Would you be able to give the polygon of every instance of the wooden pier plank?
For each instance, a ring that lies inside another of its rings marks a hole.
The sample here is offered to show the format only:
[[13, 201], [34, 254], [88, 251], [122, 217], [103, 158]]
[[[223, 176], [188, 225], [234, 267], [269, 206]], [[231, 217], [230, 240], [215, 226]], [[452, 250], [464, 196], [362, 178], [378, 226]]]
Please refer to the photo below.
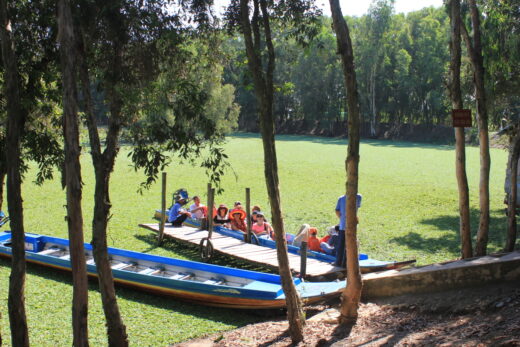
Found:
[[[278, 262], [276, 249], [246, 243], [240, 240], [214, 232], [211, 239], [215, 251], [245, 261], [268, 267], [274, 269], [278, 269]], [[164, 226], [164, 237], [171, 238], [194, 245], [199, 245], [201, 239], [208, 236], [208, 232], [191, 227], [186, 226], [178, 227]], [[306, 272], [308, 277], [314, 277], [325, 276], [344, 271], [345, 270], [328, 263], [319, 261], [308, 257]], [[297, 274], [300, 270], [300, 256], [290, 253], [288, 253], [289, 263], [292, 273]], [[159, 224], [140, 224], [139, 226], [155, 232], [159, 231]]]

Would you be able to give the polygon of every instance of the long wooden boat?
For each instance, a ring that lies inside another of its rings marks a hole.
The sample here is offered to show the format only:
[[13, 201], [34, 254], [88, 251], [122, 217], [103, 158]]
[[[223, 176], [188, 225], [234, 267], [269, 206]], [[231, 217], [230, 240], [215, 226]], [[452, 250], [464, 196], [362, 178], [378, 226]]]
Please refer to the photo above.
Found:
[[[386, 261], [371, 259], [367, 254], [361, 253], [359, 255], [359, 265], [362, 273], [367, 273], [400, 268], [414, 264], [417, 260], [395, 261]], [[307, 257], [312, 258], [329, 263], [333, 263], [337, 260], [335, 256], [325, 254], [325, 253], [307, 250]], [[244, 240], [244, 233], [219, 226], [214, 227], [214, 231], [226, 236], [232, 237], [237, 239]], [[274, 240], [267, 238], [259, 237], [254, 239], [253, 243], [266, 247], [276, 249], [276, 243]], [[191, 218], [187, 218], [184, 224], [191, 227], [200, 228], [201, 224], [200, 220]], [[295, 254], [300, 254], [301, 252], [300, 247], [288, 244], [288, 252]], [[160, 221], [161, 217], [166, 218], [168, 211], [164, 214], [160, 210], [156, 210], [153, 218]], [[288, 241], [294, 238], [294, 234], [287, 233]]]
[[[152, 255], [114, 248], [109, 248], [109, 256], [115, 282], [120, 284], [149, 292], [172, 297], [204, 305], [244, 309], [275, 309], [285, 307], [286, 303], [279, 275], [269, 274], [165, 257]], [[28, 262], [63, 270], [71, 270], [69, 243], [66, 239], [26, 233], [25, 240], [26, 258]], [[345, 287], [345, 281], [311, 283], [295, 278], [294, 283], [303, 301], [308, 304], [339, 296], [341, 289]], [[1, 232], [0, 237], [0, 256], [11, 257], [11, 232]], [[90, 244], [85, 244], [85, 251], [88, 275], [96, 276], [96, 269]]]

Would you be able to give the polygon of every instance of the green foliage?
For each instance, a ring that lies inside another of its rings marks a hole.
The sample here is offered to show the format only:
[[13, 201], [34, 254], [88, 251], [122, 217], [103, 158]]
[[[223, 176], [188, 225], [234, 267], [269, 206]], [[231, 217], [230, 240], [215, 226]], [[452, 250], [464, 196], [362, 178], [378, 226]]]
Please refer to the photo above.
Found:
[[[416, 258], [419, 265], [449, 260], [459, 257], [458, 214], [458, 197], [452, 147], [388, 141], [363, 141], [361, 145], [360, 192], [363, 196], [359, 228], [360, 251], [376, 259], [402, 260]], [[282, 200], [287, 231], [295, 232], [303, 222], [318, 227], [320, 235], [324, 235], [326, 228], [337, 221], [334, 212], [337, 197], [343, 194], [345, 177], [344, 166], [346, 140], [316, 137], [278, 136], [277, 142]], [[131, 344], [141, 346], [161, 346], [247, 324], [259, 318], [244, 312], [203, 307], [117, 287], [117, 294]], [[108, 246], [198, 261], [198, 251], [170, 241], [159, 249], [151, 232], [137, 227], [137, 223], [152, 223], [153, 210], [160, 207], [160, 184], [155, 184], [141, 195], [134, 193], [146, 175], [133, 170], [131, 161], [126, 155], [132, 149], [124, 146], [112, 177], [111, 192], [112, 214], [108, 231]], [[70, 275], [29, 265], [26, 297], [31, 342], [36, 346], [62, 346], [71, 344], [70, 309], [72, 288]], [[238, 200], [244, 201], [244, 188], [251, 187], [252, 203], [260, 205], [264, 211], [270, 211], [263, 175], [262, 143], [258, 135], [244, 134], [229, 138], [224, 148], [235, 173], [222, 178], [223, 193], [216, 196], [216, 203], [230, 204]], [[67, 238], [65, 195], [58, 180], [48, 181], [39, 187], [29, 183], [36, 177], [37, 167], [32, 164], [23, 188], [26, 231]], [[498, 251], [503, 245], [506, 224], [503, 201], [503, 187], [507, 152], [491, 148], [492, 163], [490, 188], [491, 197], [490, 252]], [[184, 186], [191, 194], [201, 195], [204, 202], [208, 179], [204, 169], [175, 161], [168, 171], [167, 195]], [[83, 203], [86, 242], [90, 242], [94, 186], [94, 177], [87, 148], [83, 148], [82, 167], [84, 184]], [[90, 288], [89, 314], [91, 345], [106, 344], [104, 321], [97, 285], [94, 281]], [[467, 154], [473, 233], [477, 231], [478, 220], [478, 184], [479, 148], [467, 147]], [[10, 261], [1, 260], [0, 265], [0, 292], [6, 298]], [[2, 334], [5, 344], [9, 343], [8, 316], [2, 313]], [[227, 258], [217, 258], [217, 264], [245, 267]], [[0, 311], [7, 312], [7, 300], [1, 300]]]
[[[404, 124], [451, 125], [450, 111], [451, 105], [446, 92], [446, 80], [449, 57], [449, 21], [444, 8], [427, 8], [406, 14], [394, 14], [392, 0], [378, 0], [373, 2], [368, 15], [347, 18], [353, 42], [362, 112], [365, 122], [372, 116], [371, 95], [375, 94], [375, 110], [380, 121], [398, 130]], [[341, 64], [335, 48], [335, 38], [332, 32], [330, 18], [320, 18], [320, 28], [312, 39], [302, 48], [290, 35], [290, 30], [279, 25], [273, 25], [273, 33], [277, 62], [275, 73], [275, 99], [274, 112], [279, 127], [293, 131], [326, 130], [327, 134], [338, 135], [334, 129], [343, 118], [345, 93], [341, 78]], [[482, 12], [484, 49], [487, 78], [486, 82], [489, 92], [490, 128], [499, 128], [501, 121], [515, 119], [520, 105], [520, 100], [514, 91], [518, 90], [520, 58], [518, 47], [520, 13], [514, 1], [500, 1], [488, 0], [478, 5]], [[239, 130], [257, 131], [254, 109], [256, 103], [240, 40], [233, 36], [226, 40], [224, 47], [229, 60], [225, 66], [224, 79], [235, 86], [237, 91], [237, 101], [241, 106]], [[471, 65], [464, 50], [462, 72], [464, 100], [467, 107], [474, 107]]]
[[122, 1], [118, 6], [126, 10], [121, 11], [109, 4], [99, 7], [88, 2], [82, 2], [76, 15], [85, 39], [90, 72], [105, 98], [104, 102], [108, 105], [109, 119], [114, 129], [122, 126], [125, 130], [124, 139], [135, 146], [130, 155], [136, 170], [143, 169], [146, 177], [140, 189], [147, 188], [157, 179], [159, 171], [169, 164], [173, 155], [186, 160], [204, 154], [211, 155], [201, 164], [217, 174], [212, 176], [216, 184], [226, 162], [216, 166], [216, 160], [225, 158], [219, 149], [223, 129], [234, 127], [239, 109], [233, 102], [233, 87], [221, 85], [218, 51], [218, 33], [213, 32], [206, 24], [197, 29], [187, 26], [183, 21], [194, 18], [201, 21], [207, 21], [205, 15], [191, 11], [204, 11], [205, 2], [195, 1], [184, 1], [180, 10], [174, 13], [167, 8], [165, 0], [147, 1], [144, 6], [131, 1]]
[[497, 127], [511, 121], [516, 121], [520, 119], [519, 113], [520, 107], [520, 97], [517, 92], [520, 88], [520, 8], [517, 0], [498, 1], [494, 0], [486, 0], [479, 4], [479, 8], [483, 15], [482, 27], [483, 53], [487, 76], [486, 83], [488, 103], [491, 107], [490, 121]]
[[[21, 78], [20, 93], [22, 106], [27, 116], [24, 129], [22, 133], [22, 174], [27, 169], [26, 161], [37, 161], [40, 169], [35, 181], [39, 185], [46, 179], [52, 179], [56, 167], [60, 167], [63, 160], [61, 138], [61, 114], [59, 107], [61, 100], [60, 80], [58, 72], [56, 42], [55, 14], [54, 7], [56, 2], [46, 1], [33, 2], [29, 1], [20, 1], [10, 4], [10, 15], [16, 55], [18, 59], [17, 65]], [[0, 93], [0, 151], [4, 153], [6, 124], [6, 104], [3, 87]], [[0, 175], [5, 175], [5, 157], [2, 153], [0, 157]], [[3, 85], [3, 62], [0, 66], [0, 79]]]

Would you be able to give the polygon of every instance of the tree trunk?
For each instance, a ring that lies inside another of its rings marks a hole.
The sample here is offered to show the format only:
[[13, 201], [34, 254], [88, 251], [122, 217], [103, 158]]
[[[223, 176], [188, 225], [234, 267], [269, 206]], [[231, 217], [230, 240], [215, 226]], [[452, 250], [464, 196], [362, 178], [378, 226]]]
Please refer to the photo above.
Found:
[[346, 164], [347, 181], [346, 188], [347, 193], [346, 206], [346, 215], [347, 221], [346, 230], [345, 247], [347, 254], [347, 285], [342, 298], [340, 325], [351, 324], [357, 320], [362, 288], [362, 280], [359, 265], [359, 257], [357, 245], [357, 211], [356, 200], [358, 188], [359, 144], [360, 140], [359, 129], [359, 101], [352, 44], [348, 27], [345, 21], [340, 7], [339, 0], [330, 0], [333, 26], [336, 36], [338, 49], [342, 62], [345, 84], [347, 92], [348, 130], [349, 143]]
[[475, 0], [469, 0], [469, 4], [471, 13], [471, 19], [473, 31], [473, 44], [472, 44], [464, 24], [461, 21], [462, 31], [471, 60], [474, 73], [474, 83], [476, 92], [477, 112], [477, 116], [479, 131], [480, 157], [480, 175], [479, 192], [480, 214], [479, 228], [477, 234], [475, 248], [475, 255], [480, 256], [485, 255], [487, 251], [489, 228], [489, 217], [490, 213], [489, 200], [489, 179], [491, 162], [489, 148], [488, 121], [488, 114], [486, 102], [486, 95], [484, 81], [484, 65], [482, 51], [480, 27], [480, 17]]
[[[460, 235], [461, 239], [461, 254], [462, 258], [468, 258], [472, 256], [469, 202], [469, 189], [467, 179], [465, 164], [465, 145], [464, 128], [455, 128], [456, 148], [456, 174], [459, 192]], [[451, 32], [451, 43], [450, 47], [451, 51], [450, 74], [451, 72], [450, 94], [453, 109], [462, 109], [463, 105], [462, 100], [460, 82], [461, 50], [461, 35], [460, 0], [451, 0], [449, 4], [450, 8]]]
[[3, 204], [4, 200], [4, 185], [6, 177], [6, 171], [4, 167], [0, 168], [0, 211], [2, 211]]
[[116, 298], [112, 272], [108, 256], [107, 236], [106, 232], [108, 221], [108, 217], [111, 206], [108, 193], [110, 173], [104, 170], [96, 170], [95, 205], [94, 209], [93, 230], [93, 237], [92, 241], [94, 257], [96, 264], [100, 289], [105, 317], [107, 324], [107, 330], [109, 346], [128, 346], [128, 338], [126, 332], [126, 328], [122, 320]]
[[[281, 276], [282, 286], [286, 299], [289, 324], [289, 332], [293, 343], [303, 342], [303, 327], [305, 320], [300, 298], [294, 284], [289, 265], [281, 205], [274, 132], [273, 104], [274, 91], [273, 86], [273, 76], [275, 64], [274, 48], [271, 39], [269, 17], [266, 0], [254, 0], [254, 11], [252, 21], [249, 20], [249, 0], [241, 0], [241, 21], [248, 59], [248, 65], [253, 77], [256, 95], [260, 109], [260, 124], [264, 149], [265, 179], [271, 208], [273, 225], [275, 232], [280, 277]], [[261, 7], [265, 41], [268, 51], [267, 71], [263, 74], [260, 49], [260, 9]]]
[[510, 252], [514, 251], [517, 237], [516, 208], [518, 204], [517, 197], [517, 186], [518, 168], [520, 156], [520, 134], [517, 134], [513, 139], [511, 143], [509, 160], [508, 164], [508, 168], [510, 176], [510, 193], [508, 197], [508, 230], [505, 248], [505, 251]]
[[372, 115], [371, 120], [371, 126], [370, 133], [372, 137], [376, 137], [377, 133], [377, 119], [376, 98], [376, 71], [377, 67], [376, 62], [372, 68], [370, 80], [371, 86], [371, 92], [370, 90], [371, 98], [371, 111]]
[[[110, 346], [128, 346], [128, 338], [126, 332], [126, 328], [122, 320], [116, 298], [112, 272], [108, 256], [107, 233], [106, 233], [111, 205], [109, 194], [109, 183], [110, 177], [118, 150], [118, 139], [120, 128], [120, 123], [119, 119], [121, 110], [119, 101], [111, 99], [110, 110], [111, 108], [111, 116], [109, 119], [109, 128], [106, 140], [107, 145], [105, 151], [100, 155], [92, 154], [93, 162], [95, 169], [96, 184], [95, 185], [95, 201], [93, 223], [93, 237], [92, 242], [94, 258], [96, 263], [98, 278], [104, 311], [107, 324], [108, 341]], [[89, 121], [89, 127], [95, 127], [88, 132], [97, 132], [96, 124]], [[114, 98], [114, 90], [109, 87], [110, 92]], [[89, 116], [92, 119], [94, 115]]]
[[63, 98], [64, 118], [63, 122], [65, 143], [65, 178], [67, 193], [67, 216], [73, 283], [72, 318], [73, 334], [73, 345], [77, 347], [88, 346], [88, 281], [85, 257], [83, 229], [83, 220], [81, 204], [82, 196], [81, 168], [79, 159], [80, 153], [77, 105], [75, 44], [74, 33], [70, 4], [68, 0], [60, 0], [58, 4], [58, 16], [60, 52], [61, 56], [63, 87]]
[[111, 267], [109, 262], [107, 240], [107, 227], [111, 205], [109, 195], [109, 181], [118, 151], [118, 139], [121, 126], [121, 110], [122, 100], [116, 86], [121, 77], [122, 61], [122, 49], [118, 42], [114, 43], [112, 80], [108, 82], [106, 89], [110, 107], [110, 116], [105, 150], [101, 153], [101, 146], [90, 89], [90, 80], [87, 62], [85, 61], [87, 43], [85, 41], [86, 34], [82, 32], [82, 40], [78, 40], [78, 54], [82, 91], [85, 98], [87, 122], [91, 147], [91, 153], [96, 179], [94, 200], [95, 199], [93, 223], [93, 237], [92, 242], [94, 259], [96, 263], [98, 278], [107, 328], [108, 341], [110, 346], [128, 346], [128, 338], [125, 326], [121, 317], [116, 297]]
[[21, 191], [21, 175], [20, 171], [21, 157], [20, 143], [27, 115], [26, 111], [23, 107], [21, 101], [20, 80], [11, 29], [11, 24], [8, 17], [6, 0], [0, 0], [0, 40], [4, 70], [4, 94], [7, 101], [7, 117], [6, 160], [9, 164], [7, 170], [7, 196], [12, 238], [12, 265], [9, 283], [8, 308], [10, 323], [12, 346], [29, 346], [29, 341], [25, 307], [25, 299], [24, 295], [26, 271], [25, 252], [25, 240], [23, 218], [23, 205]]

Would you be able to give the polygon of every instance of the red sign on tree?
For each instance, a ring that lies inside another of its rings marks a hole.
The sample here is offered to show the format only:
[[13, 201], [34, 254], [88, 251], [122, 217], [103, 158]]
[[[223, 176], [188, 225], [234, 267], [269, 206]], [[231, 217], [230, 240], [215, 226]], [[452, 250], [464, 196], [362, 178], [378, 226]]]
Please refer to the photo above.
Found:
[[469, 109], [453, 109], [452, 112], [453, 127], [472, 127], [472, 123], [471, 110]]

